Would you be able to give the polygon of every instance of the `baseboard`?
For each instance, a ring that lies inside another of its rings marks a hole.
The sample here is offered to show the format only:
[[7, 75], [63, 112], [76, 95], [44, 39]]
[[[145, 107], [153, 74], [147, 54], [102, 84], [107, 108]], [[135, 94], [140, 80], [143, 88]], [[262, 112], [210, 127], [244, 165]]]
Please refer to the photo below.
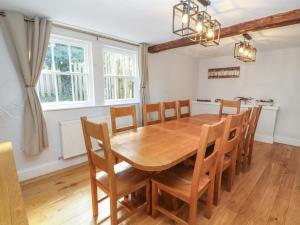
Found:
[[70, 171], [73, 171], [74, 169], [82, 167], [88, 165], [88, 163], [87, 161], [85, 162], [68, 167], [67, 167], [63, 169], [57, 170], [53, 172], [43, 175], [29, 179], [21, 181], [20, 184], [22, 185], [26, 185], [38, 181], [49, 178], [50, 177], [64, 173], [66, 173]]
[[285, 137], [275, 136], [275, 142], [276, 142], [289, 145], [300, 147], [300, 141], [299, 139], [289, 138]]
[[273, 144], [274, 143], [274, 139], [273, 136], [267, 136], [259, 134], [256, 134], [255, 136], [255, 140], [258, 141], [262, 142], [267, 143]]
[[66, 168], [71, 167], [75, 165], [81, 164], [87, 161], [87, 159], [86, 155], [79, 157], [69, 160], [60, 160], [52, 162], [46, 163], [42, 165], [35, 167], [23, 170], [18, 170], [18, 173], [19, 181], [24, 182], [24, 181], [32, 179], [38, 177], [55, 172], [56, 171], [62, 170]]

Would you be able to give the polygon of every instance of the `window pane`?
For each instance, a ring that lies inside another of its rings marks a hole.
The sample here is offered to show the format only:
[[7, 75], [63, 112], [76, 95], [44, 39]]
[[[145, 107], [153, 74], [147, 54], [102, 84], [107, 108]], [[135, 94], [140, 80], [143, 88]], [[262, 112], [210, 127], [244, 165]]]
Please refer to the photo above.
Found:
[[84, 63], [84, 49], [80, 47], [77, 47], [71, 46], [71, 71], [74, 72], [84, 73], [85, 72]]
[[40, 79], [39, 77], [38, 87], [39, 97], [41, 102], [54, 102], [56, 101], [55, 90], [55, 80], [53, 75], [51, 74], [41, 74]]
[[112, 75], [112, 53], [105, 51], [103, 57], [103, 66], [104, 74], [107, 75]]
[[69, 72], [69, 59], [68, 46], [63, 44], [58, 44], [56, 43], [54, 47], [54, 53], [55, 67], [57, 71], [64, 72]]
[[125, 97], [125, 79], [123, 78], [117, 78], [117, 99], [124, 99]]
[[114, 75], [123, 75], [124, 73], [124, 56], [123, 56], [119, 54], [114, 54], [114, 55], [113, 59], [114, 57], [113, 71]]
[[57, 79], [58, 97], [59, 101], [73, 101], [72, 92], [72, 86], [71, 75], [57, 75]]
[[127, 99], [134, 98], [134, 81], [130, 79], [126, 79], [126, 97]]
[[74, 90], [74, 100], [77, 101], [86, 101], [87, 99], [87, 75], [73, 75], [72, 78], [73, 78]]
[[115, 83], [116, 77], [105, 77], [105, 99], [109, 100], [116, 99], [116, 95], [115, 94], [116, 88]]
[[52, 47], [48, 46], [46, 54], [44, 63], [43, 70], [51, 70], [52, 68], [52, 57], [51, 48]]

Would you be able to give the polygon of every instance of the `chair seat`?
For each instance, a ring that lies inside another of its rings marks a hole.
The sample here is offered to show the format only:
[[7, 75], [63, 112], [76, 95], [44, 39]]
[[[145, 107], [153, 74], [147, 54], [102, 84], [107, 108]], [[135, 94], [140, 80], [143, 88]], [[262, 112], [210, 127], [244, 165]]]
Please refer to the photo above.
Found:
[[[125, 196], [139, 189], [149, 182], [149, 174], [134, 168], [126, 162], [122, 162], [117, 164], [114, 167], [116, 179], [117, 194], [118, 198]], [[109, 187], [108, 178], [108, 174], [102, 171], [96, 174], [96, 180], [100, 183], [101, 187], [105, 188], [108, 193]]]
[[[187, 202], [191, 196], [190, 197], [191, 191], [192, 177], [194, 168], [187, 167], [182, 165], [178, 165], [168, 170], [158, 174], [152, 178], [158, 185], [163, 191], [164, 189], [171, 194], [173, 193], [182, 200]], [[200, 196], [206, 189], [210, 181], [210, 179], [207, 175], [203, 175], [200, 179], [198, 190]]]

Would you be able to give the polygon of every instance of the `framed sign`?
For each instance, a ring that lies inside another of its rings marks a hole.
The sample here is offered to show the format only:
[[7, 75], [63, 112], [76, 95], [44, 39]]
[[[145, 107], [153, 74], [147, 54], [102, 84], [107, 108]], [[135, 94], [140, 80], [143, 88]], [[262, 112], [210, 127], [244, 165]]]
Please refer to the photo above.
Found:
[[231, 78], [239, 78], [240, 74], [240, 67], [229, 67], [225, 68], [217, 68], [209, 69], [208, 72], [208, 79], [214, 79]]

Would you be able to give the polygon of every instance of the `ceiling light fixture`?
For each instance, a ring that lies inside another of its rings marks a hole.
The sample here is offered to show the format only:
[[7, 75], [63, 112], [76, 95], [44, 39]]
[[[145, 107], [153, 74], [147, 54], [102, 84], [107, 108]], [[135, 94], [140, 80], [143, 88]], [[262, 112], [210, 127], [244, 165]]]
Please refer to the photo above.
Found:
[[252, 40], [251, 36], [249, 34], [245, 33], [244, 35], [243, 33], [244, 39], [244, 41], [241, 41], [237, 43], [235, 43], [234, 54], [234, 58], [236, 58], [241, 61], [246, 62], [254, 62], [256, 61], [256, 57], [257, 49], [253, 47], [250, 43], [250, 40]]
[[196, 0], [205, 7], [206, 7], [206, 11], [199, 11], [199, 7], [194, 0], [181, 0], [181, 2], [173, 7], [173, 33], [178, 35], [182, 37], [187, 37], [191, 40], [199, 43], [204, 46], [208, 46], [219, 45], [220, 37], [221, 24], [216, 20], [211, 18], [211, 15], [207, 11], [207, 7], [211, 4], [209, 0]]

